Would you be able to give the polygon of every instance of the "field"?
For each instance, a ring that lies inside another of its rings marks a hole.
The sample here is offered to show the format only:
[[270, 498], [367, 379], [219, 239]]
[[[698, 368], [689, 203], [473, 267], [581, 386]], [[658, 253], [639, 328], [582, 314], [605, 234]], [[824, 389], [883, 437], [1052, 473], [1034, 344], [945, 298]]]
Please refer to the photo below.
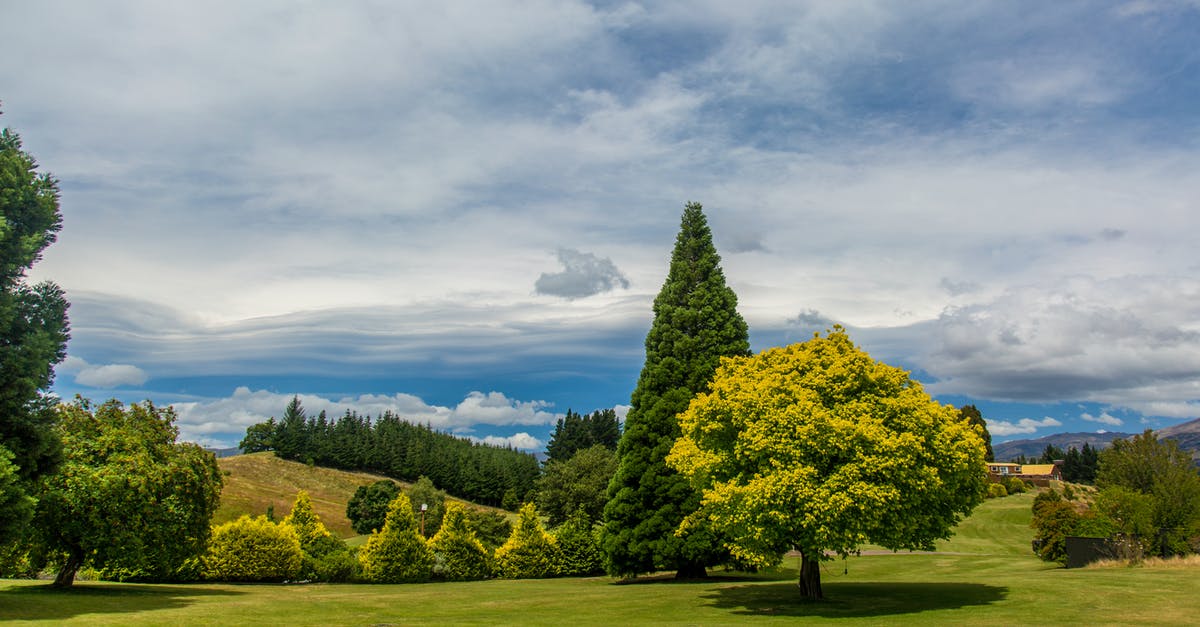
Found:
[[627, 582], [598, 578], [384, 586], [362, 585], [138, 585], [83, 582], [66, 592], [50, 590], [44, 582], [0, 581], [0, 622], [97, 625], [260, 624], [318, 625], [457, 624], [664, 624], [723, 625], [740, 623], [1026, 625], [1077, 623], [1102, 624], [1187, 624], [1200, 615], [1200, 595], [1195, 595], [1196, 568], [1147, 567], [1068, 570], [1040, 562], [1028, 552], [1030, 495], [1021, 495], [985, 502], [935, 554], [877, 553], [828, 562], [822, 573], [827, 602], [805, 604], [795, 597], [795, 559], [778, 569], [752, 575], [717, 571], [705, 582], [676, 583], [666, 575]]

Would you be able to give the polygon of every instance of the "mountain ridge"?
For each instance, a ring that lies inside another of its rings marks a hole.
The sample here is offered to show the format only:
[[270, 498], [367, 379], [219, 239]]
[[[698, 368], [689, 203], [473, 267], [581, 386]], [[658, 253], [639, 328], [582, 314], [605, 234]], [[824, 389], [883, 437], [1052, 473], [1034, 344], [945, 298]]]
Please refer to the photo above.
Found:
[[[1065, 451], [1072, 447], [1079, 449], [1086, 443], [1095, 448], [1107, 448], [1113, 440], [1133, 437], [1137, 433], [1113, 432], [1067, 432], [1046, 435], [1038, 438], [1015, 440], [993, 444], [994, 459], [998, 461], [1008, 461], [1023, 455], [1027, 458], [1038, 458], [1049, 444]], [[1194, 458], [1200, 456], [1200, 418], [1153, 431], [1159, 438], [1175, 440], [1181, 449], [1191, 452]]]

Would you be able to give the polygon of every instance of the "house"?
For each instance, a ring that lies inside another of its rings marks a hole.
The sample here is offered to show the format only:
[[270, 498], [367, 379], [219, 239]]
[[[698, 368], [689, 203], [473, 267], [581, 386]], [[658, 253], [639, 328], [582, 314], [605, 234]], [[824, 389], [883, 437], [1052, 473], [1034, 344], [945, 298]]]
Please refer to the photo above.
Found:
[[1036, 485], [1045, 485], [1039, 482], [1047, 482], [1051, 480], [1062, 480], [1061, 468], [1062, 460], [1056, 460], [1051, 464], [1025, 464], [988, 462], [987, 466], [990, 479], [994, 481], [1009, 477], [1015, 477], [1032, 482]]

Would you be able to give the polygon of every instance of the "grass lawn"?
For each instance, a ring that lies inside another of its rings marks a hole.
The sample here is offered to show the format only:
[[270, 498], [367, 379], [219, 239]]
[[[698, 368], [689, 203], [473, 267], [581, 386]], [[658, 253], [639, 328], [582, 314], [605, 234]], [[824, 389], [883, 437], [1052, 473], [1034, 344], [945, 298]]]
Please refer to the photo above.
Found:
[[822, 573], [826, 602], [807, 604], [796, 599], [794, 558], [778, 569], [754, 575], [716, 572], [707, 581], [676, 583], [667, 576], [621, 583], [609, 578], [507, 581], [412, 585], [141, 585], [83, 582], [67, 592], [48, 589], [44, 582], [0, 581], [0, 622], [33, 621], [57, 624], [290, 624], [376, 625], [387, 624], [567, 624], [576, 625], [665, 624], [713, 625], [773, 623], [1035, 625], [1075, 623], [1096, 624], [1188, 624], [1200, 617], [1200, 595], [1196, 595], [1196, 569], [1148, 568], [1108, 568], [1068, 570], [1040, 562], [1029, 553], [1029, 494], [986, 502], [936, 554], [873, 554], [828, 562]]

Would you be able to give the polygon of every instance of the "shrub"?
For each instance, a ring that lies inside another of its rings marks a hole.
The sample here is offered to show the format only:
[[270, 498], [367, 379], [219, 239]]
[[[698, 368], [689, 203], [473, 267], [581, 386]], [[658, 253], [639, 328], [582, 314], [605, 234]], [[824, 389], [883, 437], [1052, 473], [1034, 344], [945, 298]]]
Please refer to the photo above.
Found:
[[431, 541], [430, 546], [435, 555], [434, 576], [449, 581], [458, 581], [484, 579], [491, 575], [491, 558], [488, 552], [469, 525], [464, 506], [458, 503], [452, 502], [446, 504], [445, 512], [440, 529]]
[[400, 492], [400, 488], [394, 481], [384, 479], [367, 486], [359, 486], [348, 503], [346, 514], [357, 534], [370, 534], [382, 528], [388, 510], [388, 506]]
[[502, 577], [512, 579], [552, 577], [557, 574], [557, 567], [561, 559], [556, 542], [543, 528], [534, 504], [527, 503], [521, 507], [517, 524], [505, 544], [496, 550], [495, 559], [498, 572]]
[[485, 511], [470, 509], [465, 511], [465, 515], [468, 525], [490, 554], [503, 544], [512, 533], [513, 526], [506, 516], [496, 511]]
[[1065, 537], [1073, 534], [1080, 522], [1080, 516], [1071, 503], [1065, 500], [1055, 490], [1049, 490], [1038, 495], [1034, 500], [1032, 526], [1035, 530], [1034, 551], [1042, 560], [1065, 563], [1066, 559]]
[[291, 526], [297, 534], [303, 554], [302, 568], [297, 578], [304, 580], [329, 581], [319, 573], [317, 564], [326, 556], [334, 553], [345, 552], [346, 548], [344, 543], [329, 532], [313, 509], [309, 495], [303, 490], [298, 492], [296, 500], [289, 515], [284, 519], [282, 524]]
[[992, 483], [988, 485], [986, 497], [989, 498], [999, 498], [1007, 496], [1008, 492], [1004, 485], [997, 483]]
[[580, 509], [556, 530], [555, 537], [560, 553], [559, 574], [566, 576], [584, 576], [604, 573], [603, 558], [598, 538], [591, 522], [584, 510]]
[[401, 492], [390, 504], [383, 527], [371, 535], [359, 555], [363, 577], [368, 581], [376, 583], [394, 583], [427, 581], [431, 575], [433, 556], [424, 538], [419, 534], [409, 498]]
[[343, 583], [357, 580], [361, 573], [361, 567], [356, 552], [350, 549], [345, 548], [341, 550], [327, 553], [318, 558], [313, 558], [312, 565], [313, 578], [318, 581], [332, 583]]
[[203, 565], [203, 576], [208, 579], [222, 581], [282, 581], [295, 579], [300, 572], [303, 554], [294, 528], [289, 525], [278, 525], [261, 516], [253, 518], [244, 515], [237, 520], [215, 527]]
[[1017, 477], [1008, 477], [1002, 481], [1008, 495], [1023, 493], [1027, 491], [1028, 487], [1025, 481]]

